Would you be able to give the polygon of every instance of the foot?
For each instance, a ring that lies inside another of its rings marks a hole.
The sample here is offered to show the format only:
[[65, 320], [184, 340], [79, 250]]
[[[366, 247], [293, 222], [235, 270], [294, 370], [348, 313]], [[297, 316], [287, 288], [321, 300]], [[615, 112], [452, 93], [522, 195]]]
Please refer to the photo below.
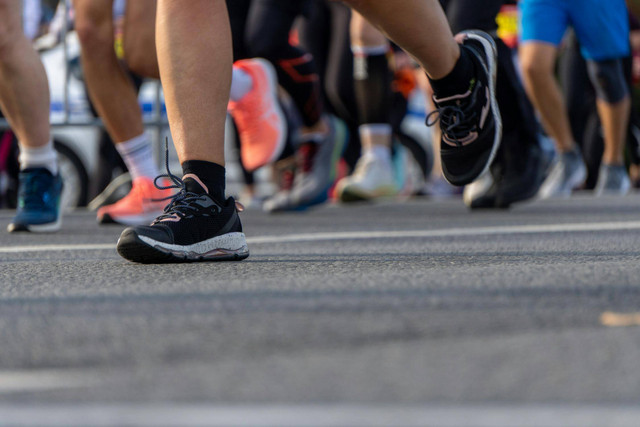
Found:
[[241, 145], [241, 161], [246, 170], [252, 171], [277, 160], [281, 154], [285, 144], [287, 127], [285, 117], [278, 100], [277, 95], [278, 84], [275, 70], [269, 62], [263, 59], [250, 59], [238, 61], [234, 64], [252, 77], [253, 85], [249, 93], [238, 101], [229, 101], [229, 111], [237, 126]]
[[133, 181], [131, 192], [114, 204], [101, 207], [97, 213], [97, 219], [100, 224], [108, 224], [115, 223], [125, 225], [148, 225], [158, 216], [162, 214], [168, 198], [172, 195], [171, 190], [163, 190], [156, 188], [152, 179], [145, 177], [139, 177]]
[[336, 178], [336, 168], [346, 142], [346, 129], [344, 124], [333, 119], [329, 131], [321, 142], [309, 142], [301, 144], [296, 153], [296, 170], [291, 189], [280, 191], [266, 201], [263, 207], [266, 211], [271, 212], [294, 210], [301, 210], [317, 204], [324, 203], [328, 198], [328, 193]]
[[[497, 152], [501, 138], [501, 120], [495, 94], [495, 83], [497, 72], [497, 51], [494, 41], [488, 34], [478, 31], [465, 31], [456, 37], [462, 41], [461, 49], [466, 49], [475, 64], [477, 72], [476, 78], [471, 81], [469, 89], [464, 93], [441, 98], [433, 97], [437, 109], [432, 114], [438, 117], [442, 131], [441, 148], [441, 155], [443, 174], [450, 183], [457, 186], [469, 184], [487, 171]], [[433, 121], [430, 115], [427, 120], [427, 125], [434, 125], [438, 120]]]
[[58, 231], [61, 227], [62, 218], [61, 211], [61, 196], [63, 184], [60, 175], [54, 176], [47, 168], [29, 168], [20, 172], [19, 179], [18, 209], [15, 216], [6, 229], [10, 232], [51, 232]]
[[216, 202], [209, 194], [206, 186], [194, 175], [187, 175], [182, 180], [172, 175], [171, 179], [180, 190], [172, 199], [161, 215], [149, 226], [129, 227], [122, 232], [117, 244], [117, 252], [127, 260], [140, 263], [156, 263], [243, 260], [250, 255], [238, 213], [238, 209], [233, 198], [229, 198], [223, 203]]
[[544, 181], [551, 163], [551, 157], [543, 151], [541, 147], [537, 145], [529, 146], [526, 157], [522, 165], [506, 165], [506, 171], [499, 183], [496, 202], [496, 207], [501, 208], [508, 208], [512, 204], [523, 202], [534, 198], [539, 191]]
[[568, 152], [558, 154], [555, 164], [553, 165], [549, 174], [543, 183], [538, 193], [538, 198], [545, 199], [555, 197], [569, 197], [573, 191], [583, 185], [586, 178], [587, 172], [582, 156], [577, 148]]
[[353, 174], [338, 181], [336, 188], [336, 195], [340, 201], [345, 202], [361, 201], [393, 196], [398, 193], [395, 182], [393, 166], [390, 159], [379, 159], [373, 154], [365, 154], [358, 160]]
[[595, 189], [595, 193], [597, 196], [606, 195], [625, 195], [630, 191], [631, 185], [629, 177], [626, 168], [622, 165], [610, 165], [602, 164], [599, 170], [598, 181]]
[[493, 165], [487, 173], [465, 188], [463, 201], [472, 209], [508, 208], [513, 204], [532, 199], [538, 192], [545, 178], [550, 161], [539, 146], [535, 145], [529, 147], [523, 160], [502, 165]]

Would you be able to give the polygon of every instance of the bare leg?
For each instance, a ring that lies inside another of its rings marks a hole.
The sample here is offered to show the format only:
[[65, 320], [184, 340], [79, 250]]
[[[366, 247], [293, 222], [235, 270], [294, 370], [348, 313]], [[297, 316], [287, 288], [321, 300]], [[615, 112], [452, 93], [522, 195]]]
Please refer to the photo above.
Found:
[[520, 58], [523, 74], [525, 88], [529, 97], [541, 116], [545, 129], [556, 142], [559, 151], [566, 152], [574, 148], [574, 142], [564, 101], [560, 90], [553, 74], [553, 68], [556, 60], [557, 48], [550, 44], [534, 42], [527, 42], [520, 46]]
[[18, 138], [21, 145], [32, 148], [43, 147], [50, 141], [49, 112], [49, 91], [46, 73], [36, 53], [22, 32], [21, 19], [21, 2], [14, 0], [0, 0], [0, 15], [2, 19], [0, 25], [0, 105]]
[[164, 88], [168, 114], [175, 146], [181, 163], [190, 160], [201, 160], [224, 165], [224, 130], [227, 104], [230, 86], [232, 63], [231, 37], [225, 1], [221, 0], [190, 0], [188, 4], [167, 0], [159, 0], [158, 7], [156, 29], [156, 43], [161, 76]]
[[117, 251], [124, 257], [134, 262], [157, 263], [175, 261], [240, 260], [250, 256], [235, 203], [232, 198], [226, 198], [224, 192], [224, 129], [232, 66], [232, 45], [226, 3], [222, 0], [193, 0], [187, 1], [160, 0], [158, 4], [156, 27], [156, 42], [159, 65], [173, 138], [184, 173], [182, 182], [174, 180], [181, 188], [161, 215], [149, 226], [134, 227], [124, 230], [117, 244]]
[[423, 67], [429, 76], [433, 79], [439, 79], [450, 73], [460, 55], [459, 46], [454, 40], [444, 13], [437, 0], [348, 0], [344, 2], [358, 11], [390, 38], [415, 58]]
[[7, 227], [8, 232], [51, 232], [59, 230], [61, 226], [61, 203], [62, 181], [57, 169], [56, 153], [51, 142], [49, 120], [49, 90], [45, 70], [36, 53], [22, 32], [21, 17], [21, 8], [22, 2], [14, 0], [0, 0], [0, 90], [0, 105], [19, 141], [20, 149], [20, 177], [18, 197], [18, 208], [14, 217]]
[[117, 59], [114, 48], [114, 29], [112, 15], [112, 8], [113, 0], [73, 0], [76, 12], [76, 28], [81, 42], [83, 70], [90, 96], [110, 135], [116, 143], [127, 141], [142, 134], [144, 130], [136, 93], [132, 83]]
[[602, 160], [604, 164], [611, 165], [623, 165], [623, 152], [626, 139], [630, 108], [631, 101], [629, 95], [620, 102], [612, 104], [599, 99], [597, 101], [598, 112], [601, 120], [604, 133], [604, 140], [605, 146]]

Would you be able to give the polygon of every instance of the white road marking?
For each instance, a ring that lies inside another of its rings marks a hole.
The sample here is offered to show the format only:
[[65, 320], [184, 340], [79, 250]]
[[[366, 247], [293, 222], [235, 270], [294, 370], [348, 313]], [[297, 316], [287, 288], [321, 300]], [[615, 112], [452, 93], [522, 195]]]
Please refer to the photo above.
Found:
[[51, 244], [49, 245], [36, 245], [14, 246], [4, 247], [0, 248], [0, 253], [11, 253], [34, 252], [68, 251], [86, 251], [109, 250], [115, 249], [115, 244]]
[[95, 384], [95, 374], [91, 374], [85, 371], [71, 370], [24, 370], [20, 371], [0, 371], [0, 395], [4, 394], [20, 392], [41, 391], [59, 389], [74, 388], [91, 386]]
[[640, 418], [640, 408], [588, 405], [449, 405], [431, 406], [375, 405], [231, 405], [227, 406], [205, 405], [177, 405], [168, 403], [139, 405], [128, 404], [86, 405], [0, 405], [0, 424], [16, 426], [85, 426], [89, 427], [118, 425], [137, 426], [244, 426], [314, 427], [357, 426], [503, 427], [593, 427], [597, 426], [622, 427], [636, 427]]
[[585, 232], [631, 230], [640, 230], [640, 221], [630, 221], [628, 222], [586, 223], [572, 224], [551, 224], [516, 226], [504, 226], [431, 230], [372, 231], [294, 234], [279, 236], [270, 236], [247, 238], [248, 243], [258, 244], [263, 243], [285, 243], [328, 240], [350, 240], [373, 239], [402, 238], [462, 237], [467, 236], [524, 234], [541, 233], [576, 232]]
[[[544, 233], [579, 232], [617, 231], [628, 230], [640, 230], [640, 221], [585, 223], [571, 224], [550, 224], [461, 228], [430, 230], [369, 231], [345, 232], [326, 232], [293, 234], [274, 236], [259, 236], [246, 238], [249, 244], [259, 244], [292, 243], [314, 241], [353, 240], [385, 239], [396, 238], [422, 238], [455, 237], [490, 235], [506, 235]], [[43, 252], [56, 251], [72, 251], [115, 250], [115, 244], [53, 244], [49, 245], [38, 245], [10, 246], [0, 248], [0, 253]]]

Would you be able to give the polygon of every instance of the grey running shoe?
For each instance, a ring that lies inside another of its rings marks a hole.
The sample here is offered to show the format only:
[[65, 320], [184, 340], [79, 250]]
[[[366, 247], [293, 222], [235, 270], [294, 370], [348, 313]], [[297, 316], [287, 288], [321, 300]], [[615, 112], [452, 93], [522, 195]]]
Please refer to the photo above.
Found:
[[599, 170], [598, 181], [595, 189], [595, 193], [597, 196], [606, 195], [625, 195], [630, 191], [631, 185], [629, 177], [624, 166], [620, 165], [610, 165], [602, 164]]
[[549, 174], [543, 183], [538, 193], [539, 199], [545, 199], [555, 197], [569, 197], [572, 191], [582, 185], [586, 178], [586, 168], [580, 152], [577, 148], [573, 150], [565, 153], [559, 153], [555, 164], [553, 165]]
[[329, 124], [330, 131], [321, 143], [310, 142], [302, 144], [298, 149], [296, 155], [296, 161], [297, 165], [292, 188], [278, 192], [264, 203], [263, 207], [265, 211], [272, 212], [294, 210], [303, 210], [311, 206], [325, 202], [328, 198], [328, 193], [335, 180], [337, 165], [346, 142], [346, 128], [344, 124], [334, 119], [330, 119]]

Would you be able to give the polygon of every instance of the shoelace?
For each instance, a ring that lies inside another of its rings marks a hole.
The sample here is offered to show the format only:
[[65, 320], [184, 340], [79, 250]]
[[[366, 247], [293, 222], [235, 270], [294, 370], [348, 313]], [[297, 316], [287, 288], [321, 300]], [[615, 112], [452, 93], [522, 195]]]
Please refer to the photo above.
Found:
[[460, 140], [465, 138], [470, 132], [474, 131], [477, 126], [477, 114], [475, 106], [477, 100], [477, 96], [479, 85], [476, 86], [470, 96], [470, 102], [465, 110], [458, 105], [446, 105], [436, 109], [427, 115], [426, 120], [426, 124], [429, 128], [440, 121], [442, 131], [450, 141], [455, 143], [458, 146], [463, 146]]
[[[193, 212], [197, 211], [200, 208], [192, 204], [203, 199], [203, 195], [191, 192], [187, 190], [184, 181], [180, 178], [172, 174], [170, 170], [168, 156], [168, 138], [165, 141], [165, 165], [167, 173], [162, 175], [157, 176], [154, 180], [154, 185], [157, 189], [161, 190], [178, 189], [179, 191], [173, 195], [160, 199], [152, 199], [158, 201], [170, 200], [170, 203], [164, 209], [164, 213], [159, 216], [154, 220], [153, 225], [165, 219], [177, 216], [183, 218]], [[159, 185], [157, 181], [164, 178], [168, 179], [174, 184], [166, 186]]]

